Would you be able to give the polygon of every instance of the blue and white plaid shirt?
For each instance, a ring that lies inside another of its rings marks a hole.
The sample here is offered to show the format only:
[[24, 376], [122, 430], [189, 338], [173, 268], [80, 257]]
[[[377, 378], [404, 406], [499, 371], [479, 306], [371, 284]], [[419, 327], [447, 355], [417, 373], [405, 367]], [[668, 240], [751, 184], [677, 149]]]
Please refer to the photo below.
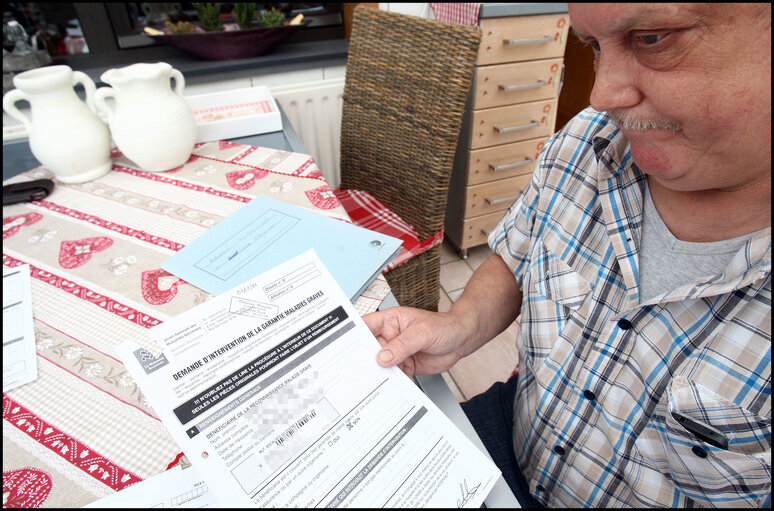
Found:
[[[756, 234], [734, 256], [722, 275], [695, 280], [641, 304], [638, 289], [638, 256], [642, 222], [645, 175], [633, 165], [627, 142], [610, 118], [589, 108], [574, 118], [544, 149], [530, 184], [489, 236], [490, 247], [510, 266], [524, 295], [517, 343], [520, 355], [520, 382], [514, 406], [515, 420], [513, 434], [516, 457], [536, 499], [551, 507], [764, 506], [771, 505], [771, 227]], [[728, 440], [727, 450], [708, 444], [681, 425], [672, 411], [718, 429]]]

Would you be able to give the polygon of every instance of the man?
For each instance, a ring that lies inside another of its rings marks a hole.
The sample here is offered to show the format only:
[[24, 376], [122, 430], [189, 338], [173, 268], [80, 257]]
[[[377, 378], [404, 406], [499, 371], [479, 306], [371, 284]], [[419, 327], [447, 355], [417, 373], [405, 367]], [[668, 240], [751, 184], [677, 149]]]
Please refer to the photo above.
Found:
[[488, 238], [494, 253], [478, 270], [447, 314], [404, 308], [389, 309], [363, 318], [384, 347], [377, 357], [383, 366], [398, 365], [409, 375], [442, 372], [498, 334], [519, 316], [519, 375], [462, 405], [522, 505], [615, 507], [770, 506], [771, 493], [771, 4], [570, 4], [573, 30], [595, 50], [596, 79], [590, 106], [566, 125], [543, 150], [531, 183]]

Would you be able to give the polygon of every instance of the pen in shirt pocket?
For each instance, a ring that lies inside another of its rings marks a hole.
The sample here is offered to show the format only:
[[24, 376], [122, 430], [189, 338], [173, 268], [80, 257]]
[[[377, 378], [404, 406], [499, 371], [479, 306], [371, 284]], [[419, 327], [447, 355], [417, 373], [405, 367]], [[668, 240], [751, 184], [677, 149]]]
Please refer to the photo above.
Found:
[[728, 447], [728, 440], [722, 432], [716, 428], [676, 412], [671, 412], [672, 416], [687, 430], [705, 442], [718, 448], [726, 450]]

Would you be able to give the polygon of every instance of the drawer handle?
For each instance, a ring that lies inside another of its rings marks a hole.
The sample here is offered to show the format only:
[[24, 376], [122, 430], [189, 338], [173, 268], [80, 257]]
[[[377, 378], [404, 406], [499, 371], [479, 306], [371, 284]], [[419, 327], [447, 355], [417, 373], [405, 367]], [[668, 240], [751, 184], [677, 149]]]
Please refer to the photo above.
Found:
[[490, 204], [490, 205], [494, 205], [499, 204], [505, 202], [512, 202], [517, 199], [520, 195], [515, 195], [515, 196], [496, 199], [485, 198], [486, 202]]
[[532, 121], [525, 124], [513, 126], [506, 127], [502, 127], [494, 126], [494, 130], [495, 130], [499, 133], [506, 133], [514, 131], [522, 130], [541, 126], [541, 123], [538, 121]]
[[480, 228], [481, 232], [488, 237], [491, 231], [483, 228]]
[[524, 160], [500, 165], [495, 165], [491, 163], [488, 166], [495, 172], [522, 166], [527, 165], [536, 161], [532, 158], [525, 158]]
[[543, 36], [543, 37], [523, 39], [504, 39], [503, 42], [506, 45], [516, 45], [539, 44], [554, 41], [554, 36]]
[[539, 81], [524, 84], [512, 85], [499, 85], [500, 89], [506, 92], [518, 90], [522, 90], [536, 88], [548, 85], [547, 81], [541, 80], [537, 80]]

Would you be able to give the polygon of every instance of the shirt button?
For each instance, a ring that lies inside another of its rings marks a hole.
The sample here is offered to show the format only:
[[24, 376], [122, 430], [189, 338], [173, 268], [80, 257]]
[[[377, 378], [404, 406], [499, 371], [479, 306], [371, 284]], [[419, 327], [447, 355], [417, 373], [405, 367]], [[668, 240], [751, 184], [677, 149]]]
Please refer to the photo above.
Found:
[[692, 449], [693, 453], [697, 456], [701, 458], [705, 458], [707, 457], [707, 453], [704, 449], [699, 446], [693, 446]]
[[539, 484], [536, 486], [536, 490], [541, 492], [545, 491], [545, 489], [543, 485]]
[[593, 401], [597, 398], [596, 397], [595, 393], [589, 390], [584, 390], [583, 392], [583, 396], [587, 399], [591, 401]]
[[558, 445], [556, 445], [553, 450], [554, 450], [555, 453], [561, 456], [562, 456], [565, 454], [565, 450], [562, 446]]
[[623, 330], [627, 330], [633, 327], [632, 323], [629, 320], [625, 319], [620, 319], [618, 322], [618, 327]]

